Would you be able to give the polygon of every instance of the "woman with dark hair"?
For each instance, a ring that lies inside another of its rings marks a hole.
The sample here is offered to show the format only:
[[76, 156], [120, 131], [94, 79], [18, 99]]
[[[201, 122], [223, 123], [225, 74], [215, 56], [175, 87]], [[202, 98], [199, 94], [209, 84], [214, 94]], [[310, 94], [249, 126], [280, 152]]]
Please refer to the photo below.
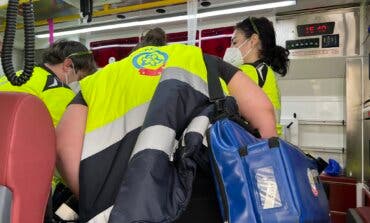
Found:
[[274, 72], [278, 73], [282, 76], [286, 75], [288, 67], [289, 59], [288, 60], [289, 51], [282, 47], [277, 45], [276, 44], [275, 29], [274, 31], [273, 23], [264, 17], [257, 18], [253, 17], [249, 17], [241, 22], [236, 24], [235, 30], [231, 42], [231, 47], [227, 49], [224, 56], [224, 60], [238, 67], [261, 87], [268, 97], [274, 106], [277, 126], [277, 131], [280, 136], [282, 133], [282, 128], [280, 124], [280, 93]]

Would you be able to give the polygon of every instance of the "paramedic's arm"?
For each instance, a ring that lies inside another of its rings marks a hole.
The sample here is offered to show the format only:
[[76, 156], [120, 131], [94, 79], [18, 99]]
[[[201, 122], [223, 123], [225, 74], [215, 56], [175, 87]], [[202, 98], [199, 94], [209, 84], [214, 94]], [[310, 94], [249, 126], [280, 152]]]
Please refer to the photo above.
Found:
[[79, 168], [82, 150], [87, 117], [88, 108], [86, 105], [78, 104], [70, 104], [64, 114], [59, 124], [56, 129], [57, 143], [57, 166], [58, 170], [74, 194], [78, 197], [79, 195]]
[[246, 118], [250, 123], [253, 127], [258, 129], [260, 133], [262, 138], [267, 138], [277, 136], [275, 119], [275, 115], [273, 106], [264, 92], [248, 77], [242, 72], [238, 70], [233, 76], [227, 85], [231, 95], [234, 96], [238, 104], [242, 116]]
[[[257, 85], [248, 77], [236, 67], [224, 61], [220, 58], [206, 54], [204, 54], [204, 60], [208, 71], [217, 72], [217, 74], [213, 74], [221, 77], [227, 84], [230, 95], [234, 96], [238, 104], [241, 114], [254, 128], [258, 129], [263, 138], [268, 138], [277, 135], [275, 127], [275, 115], [273, 107], [271, 103], [261, 88]], [[217, 70], [212, 68], [217, 67]]]

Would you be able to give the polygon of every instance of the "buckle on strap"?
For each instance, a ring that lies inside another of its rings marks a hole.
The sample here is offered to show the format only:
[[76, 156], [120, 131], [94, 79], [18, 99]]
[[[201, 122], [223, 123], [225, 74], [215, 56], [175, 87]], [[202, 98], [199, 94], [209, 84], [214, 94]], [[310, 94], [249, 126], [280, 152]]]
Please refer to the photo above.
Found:
[[240, 116], [237, 104], [234, 98], [229, 96], [228, 97], [220, 99], [214, 100], [214, 102], [213, 102], [215, 107], [213, 116], [211, 119], [211, 123], [213, 123], [218, 120], [225, 118], [230, 118], [236, 116]]

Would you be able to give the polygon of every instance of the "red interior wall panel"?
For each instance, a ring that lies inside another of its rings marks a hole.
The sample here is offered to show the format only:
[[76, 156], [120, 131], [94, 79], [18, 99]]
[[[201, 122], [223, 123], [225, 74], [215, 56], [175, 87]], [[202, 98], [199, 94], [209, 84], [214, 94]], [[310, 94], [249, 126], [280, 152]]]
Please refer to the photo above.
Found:
[[92, 42], [90, 44], [90, 48], [91, 48], [93, 52], [94, 58], [98, 66], [99, 67], [103, 67], [108, 64], [108, 61], [110, 57], [114, 57], [116, 61], [118, 61], [125, 57], [129, 55], [132, 50], [133, 46], [124, 46], [127, 45], [135, 45], [138, 43], [139, 39], [138, 37], [129, 37], [131, 38], [126, 38], [107, 40]]
[[[89, 44], [92, 49], [95, 61], [99, 67], [103, 67], [107, 65], [110, 57], [114, 57], [116, 61], [120, 60], [130, 54], [134, 45], [136, 45], [139, 41], [139, 37], [129, 37], [131, 38], [126, 38], [107, 40], [92, 42]], [[223, 57], [226, 48], [230, 46], [231, 37], [216, 37], [221, 35], [229, 35], [233, 33], [234, 27], [223, 27], [221, 28], [201, 30], [202, 37], [214, 37], [216, 38], [212, 39], [201, 40], [201, 47], [203, 52], [221, 57]], [[178, 32], [174, 33], [167, 33], [167, 39], [168, 43], [181, 42], [186, 42], [188, 38], [187, 32]], [[197, 35], [198, 40], [200, 32], [198, 30]], [[199, 46], [198, 42], [196, 45]], [[131, 45], [133, 46], [126, 46]]]
[[223, 35], [229, 35], [233, 33], [234, 29], [233, 27], [221, 27], [223, 28], [210, 29], [202, 30], [202, 38], [207, 37], [215, 37], [215, 38], [203, 40], [201, 42], [201, 47], [204, 53], [214, 55], [222, 58], [226, 50], [230, 45], [231, 41], [231, 37], [221, 37]]

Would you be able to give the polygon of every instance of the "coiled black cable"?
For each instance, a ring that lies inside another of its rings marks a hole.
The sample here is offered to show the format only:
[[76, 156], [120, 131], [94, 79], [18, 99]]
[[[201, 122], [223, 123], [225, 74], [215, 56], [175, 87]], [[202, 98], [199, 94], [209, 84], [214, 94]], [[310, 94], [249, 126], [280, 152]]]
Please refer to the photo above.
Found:
[[12, 61], [12, 54], [15, 36], [19, 1], [17, 0], [9, 0], [7, 10], [5, 30], [1, 59], [4, 72], [7, 78], [13, 85], [20, 86], [27, 82], [30, 78], [32, 74], [34, 66], [34, 62], [35, 54], [34, 50], [35, 46], [34, 21], [34, 17], [33, 6], [32, 2], [22, 4], [23, 8], [24, 26], [25, 44], [24, 48], [25, 52], [24, 61], [24, 68], [22, 74], [18, 76], [15, 73]]

